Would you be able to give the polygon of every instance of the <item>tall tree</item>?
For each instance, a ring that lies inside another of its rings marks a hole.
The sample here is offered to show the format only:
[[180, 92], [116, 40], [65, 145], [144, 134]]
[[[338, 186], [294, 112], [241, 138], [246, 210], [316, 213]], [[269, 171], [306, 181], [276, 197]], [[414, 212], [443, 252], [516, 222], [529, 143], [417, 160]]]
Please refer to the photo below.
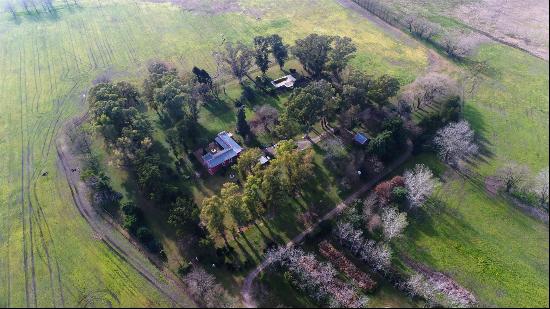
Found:
[[252, 50], [242, 43], [238, 42], [235, 44], [231, 42], [226, 42], [224, 50], [215, 53], [214, 55], [219, 65], [227, 72], [235, 77], [242, 83], [244, 77], [248, 77], [252, 80], [248, 75], [248, 73], [253, 65], [254, 53]]
[[415, 108], [419, 109], [425, 106], [441, 102], [449, 98], [458, 94], [458, 89], [455, 81], [452, 80], [449, 76], [439, 73], [430, 73], [419, 78], [406, 88], [403, 94], [403, 99], [405, 100]]
[[344, 77], [343, 86], [342, 97], [343, 101], [349, 105], [360, 106], [358, 107], [365, 108], [368, 104], [368, 99], [369, 91], [373, 84], [372, 79], [364, 73], [357, 70], [350, 70], [348, 74]]
[[250, 127], [247, 121], [246, 120], [245, 110], [244, 106], [238, 109], [237, 117], [236, 130], [238, 134], [244, 137], [248, 136], [250, 132]]
[[306, 184], [310, 181], [313, 174], [312, 154], [308, 151], [302, 151], [298, 150], [295, 143], [291, 140], [282, 140], [276, 146], [277, 156], [271, 163], [271, 165], [277, 167], [281, 172], [283, 182], [288, 191], [295, 194]]
[[245, 206], [253, 217], [257, 219], [265, 213], [265, 209], [262, 197], [262, 193], [261, 188], [262, 180], [260, 175], [251, 175], [246, 179], [243, 190], [242, 201]]
[[417, 164], [413, 170], [407, 170], [404, 175], [405, 181], [405, 186], [407, 190], [408, 194], [408, 199], [411, 207], [416, 208], [422, 206], [425, 202], [431, 195], [437, 183], [435, 179], [431, 170], [422, 164]]
[[285, 63], [288, 59], [289, 55], [288, 54], [288, 49], [286, 45], [284, 44], [282, 39], [279, 35], [275, 34], [270, 37], [271, 43], [271, 47], [273, 55], [277, 63], [281, 69], [283, 68]]
[[261, 174], [261, 190], [264, 196], [264, 200], [267, 206], [272, 210], [274, 205], [280, 204], [284, 200], [286, 195], [285, 186], [282, 179], [280, 169], [275, 165], [271, 164], [265, 168]]
[[254, 170], [258, 168], [259, 164], [259, 159], [262, 154], [261, 150], [257, 148], [250, 148], [243, 151], [239, 156], [236, 163], [233, 168], [236, 172], [239, 178], [244, 183], [248, 177], [253, 174]]
[[197, 226], [199, 222], [199, 210], [196, 204], [192, 200], [188, 198], [178, 197], [172, 206], [169, 212], [168, 223], [174, 227], [178, 235], [182, 235], [183, 231], [191, 229]]
[[341, 73], [347, 66], [350, 60], [355, 57], [355, 53], [357, 49], [355, 45], [349, 37], [338, 37], [338, 36], [334, 38], [334, 45], [330, 53], [330, 57], [328, 65], [328, 69], [332, 72], [333, 76], [338, 80], [340, 80]]
[[401, 236], [404, 230], [408, 224], [407, 219], [407, 214], [403, 212], [399, 212], [396, 208], [392, 207], [387, 207], [389, 208], [384, 209], [381, 216], [382, 220], [382, 225], [383, 229], [384, 237], [388, 241]]
[[512, 190], [517, 189], [527, 180], [530, 174], [530, 171], [528, 167], [524, 165], [520, 165], [512, 162], [507, 164], [503, 167], [497, 170], [496, 177], [503, 183], [505, 187], [506, 192], [510, 193]]
[[162, 86], [161, 81], [164, 75], [169, 72], [169, 68], [165, 63], [156, 61], [148, 64], [148, 77], [144, 80], [143, 89], [143, 95], [145, 99], [149, 105], [153, 110], [158, 111], [158, 107], [159, 108], [154, 100], [154, 92], [156, 88], [160, 88]]
[[307, 73], [316, 78], [319, 78], [326, 67], [332, 48], [331, 43], [333, 42], [334, 38], [330, 36], [314, 34], [310, 34], [305, 38], [296, 40], [296, 44], [291, 48], [292, 52], [298, 59]]
[[459, 161], [469, 157], [477, 153], [478, 147], [475, 143], [475, 135], [468, 122], [464, 120], [459, 122], [449, 124], [445, 127], [437, 131], [434, 142], [439, 152], [440, 157], [446, 162], [452, 164], [457, 164]]
[[549, 169], [547, 168], [539, 172], [535, 179], [533, 191], [537, 196], [540, 202], [540, 206], [548, 209], [549, 195]]
[[389, 103], [389, 99], [397, 94], [400, 88], [400, 84], [399, 80], [395, 78], [385, 74], [375, 80], [369, 90], [369, 98], [379, 105], [379, 106], [383, 106]]
[[279, 121], [279, 113], [277, 109], [271, 106], [266, 104], [267, 105], [263, 105], [256, 109], [253, 117], [250, 122], [251, 128], [255, 134], [266, 133], [271, 134], [275, 128]]
[[184, 87], [179, 77], [175, 74], [166, 74], [160, 79], [161, 86], [153, 91], [153, 99], [157, 107], [168, 115], [169, 115], [174, 123], [182, 119], [184, 115], [183, 107], [186, 100], [186, 95]]
[[250, 220], [250, 215], [247, 208], [243, 205], [242, 200], [242, 194], [238, 185], [232, 182], [228, 182], [223, 185], [221, 191], [220, 196], [223, 201], [224, 208], [230, 216], [230, 222], [233, 228], [235, 228], [241, 233], [241, 228], [245, 226]]
[[322, 117], [333, 116], [335, 111], [340, 107], [341, 101], [340, 97], [330, 83], [324, 80], [311, 82], [307, 87], [297, 89], [291, 96], [291, 97], [285, 104], [285, 108], [284, 113], [286, 113], [288, 117], [296, 120], [307, 127], [311, 126]]
[[198, 82], [204, 84], [209, 85], [211, 86], [213, 82], [211, 77], [209, 73], [206, 70], [202, 69], [199, 68], [195, 66], [192, 70], [193, 74], [197, 77]]
[[206, 228], [212, 237], [221, 236], [224, 240], [227, 247], [229, 246], [226, 235], [224, 222], [225, 212], [223, 208], [223, 200], [219, 196], [215, 195], [208, 198], [203, 199], [201, 210], [200, 217], [202, 223]]
[[269, 68], [270, 61], [269, 59], [271, 38], [269, 37], [258, 36], [254, 38], [254, 41], [255, 63], [262, 72], [264, 75]]

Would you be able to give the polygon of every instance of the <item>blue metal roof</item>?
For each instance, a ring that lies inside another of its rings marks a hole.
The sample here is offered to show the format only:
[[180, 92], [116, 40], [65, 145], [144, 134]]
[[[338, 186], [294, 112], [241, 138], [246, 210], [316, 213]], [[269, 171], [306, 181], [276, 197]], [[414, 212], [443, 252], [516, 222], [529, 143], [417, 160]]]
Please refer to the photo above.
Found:
[[224, 132], [219, 133], [215, 140], [220, 146], [222, 150], [215, 153], [214, 154], [210, 153], [205, 154], [202, 158], [208, 168], [213, 168], [220, 165], [236, 156], [244, 149], [234, 141], [230, 135], [230, 134], [224, 131]]
[[224, 163], [224, 162], [233, 158], [237, 156], [237, 153], [231, 149], [225, 149], [213, 155], [212, 154], [208, 154], [204, 156], [203, 157], [203, 161], [204, 160], [208, 168], [212, 168]]
[[354, 137], [354, 141], [362, 145], [368, 142], [369, 140], [369, 138], [364, 135], [360, 133], [357, 133]]

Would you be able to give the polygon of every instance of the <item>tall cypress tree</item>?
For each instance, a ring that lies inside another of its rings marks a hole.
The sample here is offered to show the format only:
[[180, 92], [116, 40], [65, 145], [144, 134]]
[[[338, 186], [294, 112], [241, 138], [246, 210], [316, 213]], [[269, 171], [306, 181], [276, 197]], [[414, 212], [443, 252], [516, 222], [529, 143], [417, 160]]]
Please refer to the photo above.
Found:
[[245, 137], [250, 133], [250, 129], [249, 125], [246, 120], [245, 111], [244, 107], [240, 107], [238, 112], [237, 115], [237, 121], [236, 130], [238, 134], [244, 137]]

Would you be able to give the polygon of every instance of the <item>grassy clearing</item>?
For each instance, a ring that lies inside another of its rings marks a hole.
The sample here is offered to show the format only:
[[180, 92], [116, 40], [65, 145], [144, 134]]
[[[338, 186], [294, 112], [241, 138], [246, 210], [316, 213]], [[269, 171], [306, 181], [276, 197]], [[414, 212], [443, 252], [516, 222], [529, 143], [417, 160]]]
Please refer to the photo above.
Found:
[[493, 76], [484, 80], [476, 94], [467, 105], [466, 118], [470, 120], [476, 130], [484, 140], [490, 153], [487, 165], [482, 165], [478, 170], [484, 175], [490, 174], [497, 167], [510, 160], [529, 165], [534, 172], [547, 167], [549, 158], [548, 154], [549, 80], [548, 63], [519, 51], [501, 45], [489, 44], [481, 46], [477, 55], [476, 59], [488, 59], [489, 66], [494, 70]]
[[548, 237], [548, 227], [511, 207], [503, 200], [489, 196], [478, 182], [462, 178], [454, 174], [431, 155], [422, 155], [409, 162], [407, 166], [411, 167], [417, 163], [423, 163], [431, 167], [438, 176], [442, 178], [443, 183], [436, 194], [434, 204], [429, 210], [420, 212], [410, 217], [406, 237], [398, 242], [397, 248], [400, 253], [450, 275], [461, 284], [476, 294], [482, 306], [526, 306], [543, 307], [548, 305], [548, 260], [549, 256]]
[[[54, 139], [64, 121], [87, 108], [81, 103], [81, 95], [98, 76], [129, 79], [138, 82], [142, 80], [146, 63], [152, 58], [166, 59], [185, 69], [198, 65], [214, 72], [211, 53], [224, 39], [250, 41], [254, 35], [280, 33], [288, 43], [311, 32], [353, 36], [359, 46], [360, 52], [355, 63], [375, 74], [390, 72], [409, 82], [426, 64], [425, 49], [419, 46], [409, 47], [383, 35], [367, 21], [328, 0], [315, 2], [293, 1], [270, 3], [263, 1], [242, 1], [242, 7], [257, 8], [264, 14], [260, 19], [237, 12], [215, 15], [205, 15], [198, 12], [188, 12], [169, 4], [122, 0], [118, 1], [80, 1], [81, 7], [59, 8], [57, 18], [21, 16], [16, 24], [6, 13], [0, 16], [0, 155], [4, 160], [0, 164], [0, 268], [0, 306], [52, 306], [105, 305], [109, 303], [115, 306], [160, 306], [168, 304], [147, 282], [96, 239], [73, 205], [66, 183], [56, 167]], [[210, 134], [233, 125], [233, 118], [204, 111], [201, 120]]]

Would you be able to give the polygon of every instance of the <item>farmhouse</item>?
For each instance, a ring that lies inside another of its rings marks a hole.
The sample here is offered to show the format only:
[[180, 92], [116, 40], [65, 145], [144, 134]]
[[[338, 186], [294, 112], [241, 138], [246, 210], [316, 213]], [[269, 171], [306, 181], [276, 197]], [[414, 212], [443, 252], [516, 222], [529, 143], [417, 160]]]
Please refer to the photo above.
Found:
[[284, 88], [282, 87], [289, 88], [293, 88], [296, 78], [291, 75], [288, 75], [284, 76], [275, 80], [271, 81], [271, 84], [277, 89]]
[[232, 138], [232, 134], [224, 131], [219, 133], [215, 139], [215, 142], [211, 143], [203, 152], [204, 153], [200, 158], [201, 163], [206, 167], [211, 175], [215, 174], [222, 167], [230, 165], [233, 161], [244, 149]]

